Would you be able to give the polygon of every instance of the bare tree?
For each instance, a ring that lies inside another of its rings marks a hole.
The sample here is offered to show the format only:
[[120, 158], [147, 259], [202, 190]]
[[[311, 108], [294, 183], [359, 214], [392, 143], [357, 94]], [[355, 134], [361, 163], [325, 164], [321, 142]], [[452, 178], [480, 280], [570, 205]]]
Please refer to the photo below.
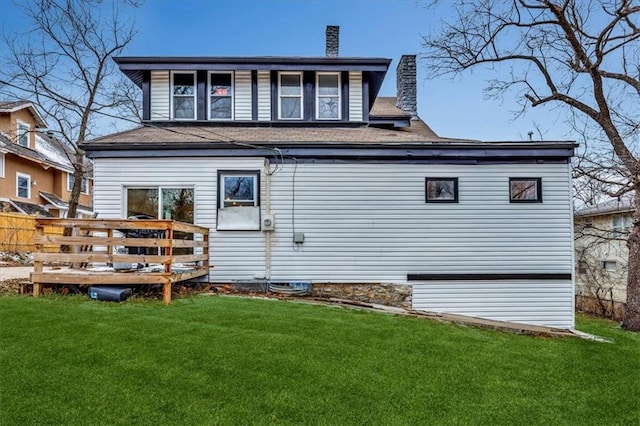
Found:
[[120, 119], [122, 111], [129, 107], [131, 99], [118, 93], [122, 87], [112, 56], [119, 55], [132, 41], [135, 33], [132, 21], [121, 13], [128, 8], [139, 6], [135, 0], [104, 2], [100, 0], [30, 0], [17, 4], [24, 15], [28, 29], [26, 33], [6, 35], [3, 40], [3, 66], [0, 72], [0, 93], [4, 96], [28, 99], [39, 107], [68, 156], [73, 168], [74, 183], [72, 188], [67, 216], [72, 218], [76, 216], [79, 198], [85, 173], [85, 156], [80, 144], [97, 135], [99, 123], [107, 117], [116, 120]]
[[426, 65], [431, 77], [458, 75], [467, 70], [483, 67], [499, 70], [502, 77], [488, 82], [487, 94], [498, 98], [508, 92], [514, 93], [523, 109], [548, 105], [563, 108], [569, 121], [582, 124], [593, 136], [607, 141], [620, 164], [623, 181], [614, 195], [632, 191], [636, 193], [635, 202], [634, 226], [628, 238], [629, 256], [626, 312], [623, 327], [640, 332], [640, 190], [640, 161], [635, 147], [640, 130], [640, 7], [636, 0], [460, 0], [445, 4], [457, 12], [452, 21], [444, 24], [439, 31], [424, 37]]

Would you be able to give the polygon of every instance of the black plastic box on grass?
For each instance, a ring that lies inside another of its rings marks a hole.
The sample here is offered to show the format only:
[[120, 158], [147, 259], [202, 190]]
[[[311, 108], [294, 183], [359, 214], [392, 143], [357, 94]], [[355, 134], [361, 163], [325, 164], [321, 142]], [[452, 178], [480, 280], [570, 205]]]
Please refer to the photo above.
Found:
[[130, 288], [126, 288], [106, 286], [91, 286], [88, 290], [88, 294], [91, 299], [98, 300], [106, 301], [121, 302], [126, 300], [132, 295], [132, 291]]

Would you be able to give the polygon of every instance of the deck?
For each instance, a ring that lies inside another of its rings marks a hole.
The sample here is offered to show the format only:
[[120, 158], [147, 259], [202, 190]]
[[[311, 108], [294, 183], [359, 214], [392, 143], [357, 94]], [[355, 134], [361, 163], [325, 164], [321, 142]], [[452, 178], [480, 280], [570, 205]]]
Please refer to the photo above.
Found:
[[[77, 219], [37, 218], [36, 225], [34, 271], [31, 275], [34, 296], [39, 296], [43, 285], [75, 284], [80, 285], [114, 285], [129, 286], [149, 284], [163, 285], [163, 300], [166, 305], [171, 302], [171, 284], [208, 275], [209, 271], [209, 228], [171, 220], [105, 219]], [[52, 227], [64, 227], [71, 231], [71, 235], [47, 234]], [[44, 271], [43, 267], [46, 263], [69, 266], [68, 269]], [[45, 244], [50, 252], [52, 244], [60, 248], [57, 253], [44, 253]], [[145, 265], [141, 270], [132, 265]]]

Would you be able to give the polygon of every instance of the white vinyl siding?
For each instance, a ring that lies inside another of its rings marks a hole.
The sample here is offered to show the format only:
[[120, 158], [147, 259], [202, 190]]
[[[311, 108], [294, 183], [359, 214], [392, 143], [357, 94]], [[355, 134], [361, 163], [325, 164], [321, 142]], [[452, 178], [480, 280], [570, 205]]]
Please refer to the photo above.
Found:
[[363, 121], [363, 111], [362, 76], [362, 72], [359, 71], [355, 72], [349, 72], [349, 121]]
[[[411, 165], [358, 163], [354, 164], [298, 164], [295, 174], [295, 208], [292, 208], [292, 182], [294, 165], [288, 165], [272, 178], [271, 213], [275, 214], [276, 229], [272, 237], [271, 278], [276, 281], [303, 280], [343, 283], [375, 282], [407, 283], [407, 273], [487, 273], [572, 273], [572, 223], [569, 170], [567, 164], [522, 165]], [[518, 300], [517, 292], [526, 292], [536, 285], [551, 286], [554, 293], [532, 301], [529, 309], [535, 311], [521, 317], [522, 322], [537, 315], [541, 318], [549, 314], [548, 321], [536, 320], [531, 323], [568, 327], [573, 314], [573, 285], [571, 279], [554, 284], [544, 281], [506, 284], [500, 281], [483, 281], [441, 284], [453, 290], [443, 296], [452, 313], [463, 313], [456, 308], [460, 289], [463, 299], [473, 297], [463, 289], [470, 285], [489, 290], [507, 285], [513, 294], [489, 303], [494, 311], [483, 311], [482, 317], [500, 319], [511, 301]], [[542, 176], [545, 202], [532, 204], [509, 203], [509, 176]], [[455, 204], [424, 203], [424, 179], [428, 176], [459, 177], [459, 202]], [[292, 210], [295, 212], [295, 232], [304, 232], [305, 242], [295, 248], [293, 242]], [[414, 298], [414, 309], [429, 309], [435, 306], [427, 299]], [[433, 283], [423, 282], [408, 282], [423, 290]]]
[[258, 71], [257, 75], [258, 95], [258, 121], [271, 121], [271, 92], [270, 75], [270, 71]]
[[[468, 165], [350, 164], [298, 164], [296, 172], [295, 191], [295, 209], [291, 208], [293, 165], [287, 165], [272, 178], [271, 209], [277, 216], [276, 246], [273, 250], [273, 272], [283, 279], [303, 278], [349, 282], [370, 281], [406, 281], [407, 273], [571, 273], [571, 223], [568, 168], [566, 164]], [[509, 177], [527, 173], [543, 176], [545, 202], [533, 204], [514, 204], [509, 202]], [[438, 177], [458, 177], [459, 203], [424, 203], [424, 177]], [[295, 210], [295, 231], [305, 233], [305, 242], [297, 252], [291, 245], [291, 210]]]
[[98, 212], [100, 218], [121, 218], [126, 214], [125, 207], [126, 187], [177, 187], [194, 188], [194, 204], [197, 209], [194, 213], [194, 224], [210, 227], [210, 256], [212, 269], [210, 277], [213, 282], [228, 282], [239, 279], [252, 279], [258, 274], [265, 274], [264, 235], [259, 231], [232, 231], [216, 232], [217, 190], [217, 170], [261, 170], [265, 162], [262, 158], [236, 158], [220, 159], [199, 157], [197, 158], [180, 158], [96, 159], [94, 166], [94, 179], [97, 184], [94, 189], [94, 211]]
[[[269, 252], [272, 281], [309, 280], [313, 282], [356, 283], [408, 283], [414, 285], [413, 308], [571, 328], [573, 315], [573, 285], [571, 280], [418, 281], [407, 282], [407, 274], [471, 274], [546, 273], [571, 274], [573, 270], [572, 220], [569, 164], [431, 165], [353, 162], [340, 164], [286, 164], [270, 178], [270, 199], [266, 200], [263, 158], [172, 158], [168, 168], [166, 158], [122, 159], [95, 159], [95, 181], [101, 184], [94, 189], [95, 210], [104, 218], [123, 217], [123, 188], [127, 186], [193, 186], [195, 190], [195, 223], [211, 228], [211, 282], [227, 282], [266, 276], [266, 257]], [[260, 177], [262, 215], [269, 213], [275, 216], [275, 230], [270, 235], [270, 248], [266, 247], [265, 233], [258, 231], [216, 231], [217, 170], [263, 170]], [[509, 177], [540, 176], [543, 183], [543, 203], [509, 203]], [[425, 203], [425, 177], [458, 177], [458, 203]], [[304, 244], [293, 244], [293, 232], [304, 234]], [[477, 303], [470, 302], [481, 295]]]
[[169, 71], [151, 71], [150, 98], [150, 120], [170, 120], [170, 76]]
[[573, 294], [571, 280], [506, 280], [502, 281], [435, 281], [419, 283], [413, 283], [412, 309], [443, 313], [452, 313], [495, 320], [516, 322], [562, 328], [574, 328], [572, 304]]
[[252, 120], [252, 94], [251, 71], [235, 71], [235, 120]]

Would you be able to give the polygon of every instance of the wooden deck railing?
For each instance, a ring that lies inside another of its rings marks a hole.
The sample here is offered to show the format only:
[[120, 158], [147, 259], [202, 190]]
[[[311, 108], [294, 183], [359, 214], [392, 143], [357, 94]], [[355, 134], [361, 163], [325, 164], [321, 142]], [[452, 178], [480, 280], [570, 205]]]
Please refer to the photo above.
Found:
[[[163, 284], [163, 298], [166, 304], [171, 300], [171, 283], [209, 274], [209, 229], [201, 226], [168, 220], [110, 219], [79, 219], [37, 218], [36, 223], [34, 270], [30, 280], [34, 283], [34, 296], [39, 295], [42, 284], [83, 284], [87, 285], [106, 284]], [[150, 264], [163, 264], [162, 272], [135, 272], [125, 274], [113, 271], [108, 273], [87, 271], [87, 265], [108, 264], [114, 265], [127, 263]], [[42, 271], [45, 263], [63, 264], [72, 267], [64, 272], [54, 271]], [[47, 230], [57, 226], [71, 229], [71, 236], [47, 234]], [[117, 252], [113, 247], [122, 247], [135, 248], [136, 254]], [[184, 264], [192, 264], [192, 268], [176, 272], [175, 267], [177, 263]], [[52, 245], [61, 247], [58, 253], [49, 253]], [[46, 245], [49, 249], [47, 254], [43, 251]], [[134, 239], [131, 234], [142, 236]], [[192, 251], [186, 254], [178, 252]]]

